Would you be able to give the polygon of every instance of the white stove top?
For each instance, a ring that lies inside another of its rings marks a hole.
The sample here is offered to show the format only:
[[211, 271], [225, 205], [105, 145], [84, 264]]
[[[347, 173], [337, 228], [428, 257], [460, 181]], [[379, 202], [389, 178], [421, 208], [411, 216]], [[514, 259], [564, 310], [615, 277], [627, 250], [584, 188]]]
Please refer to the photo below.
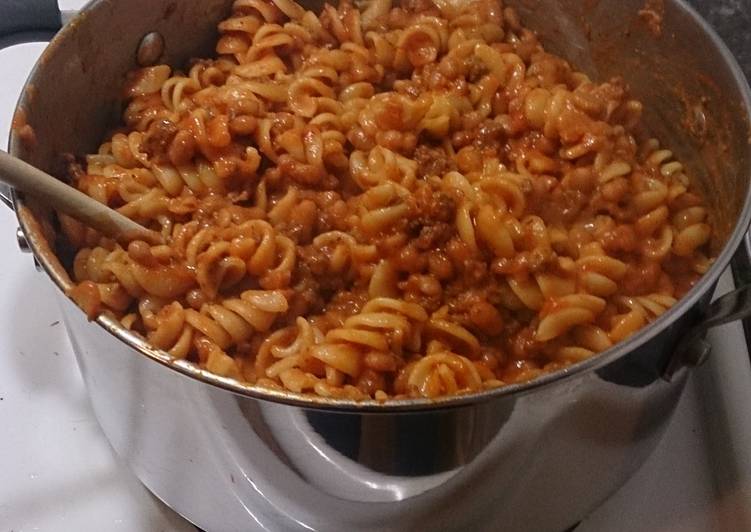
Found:
[[[196, 532], [194, 528], [155, 499], [117, 459], [96, 423], [56, 305], [51, 296], [52, 284], [34, 270], [32, 258], [19, 252], [15, 240], [16, 221], [12, 213], [0, 205], [0, 251], [3, 257], [0, 273], [0, 463], [0, 532], [50, 532], [111, 530], [125, 532]], [[714, 349], [710, 362], [695, 373], [665, 437], [655, 453], [630, 482], [579, 527], [576, 532], [626, 531], [660, 532], [751, 531], [751, 377], [749, 354], [739, 324], [731, 324], [710, 333]], [[0, 68], [4, 80], [0, 87], [0, 139], [7, 138], [12, 111], [20, 88], [43, 45], [25, 45], [0, 52]], [[84, 4], [79, 0], [60, 1], [61, 8], [74, 9]], [[733, 285], [726, 274], [719, 289], [726, 291]]]

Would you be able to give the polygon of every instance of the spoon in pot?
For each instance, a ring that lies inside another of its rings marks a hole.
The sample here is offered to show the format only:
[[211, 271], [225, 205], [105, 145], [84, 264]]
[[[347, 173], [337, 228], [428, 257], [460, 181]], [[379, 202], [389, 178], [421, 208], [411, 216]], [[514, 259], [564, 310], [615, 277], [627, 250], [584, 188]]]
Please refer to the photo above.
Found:
[[160, 234], [148, 229], [72, 187], [27, 163], [0, 150], [0, 180], [45, 204], [49, 207], [64, 213], [124, 245], [136, 240], [142, 240], [152, 244], [160, 244], [164, 242]]

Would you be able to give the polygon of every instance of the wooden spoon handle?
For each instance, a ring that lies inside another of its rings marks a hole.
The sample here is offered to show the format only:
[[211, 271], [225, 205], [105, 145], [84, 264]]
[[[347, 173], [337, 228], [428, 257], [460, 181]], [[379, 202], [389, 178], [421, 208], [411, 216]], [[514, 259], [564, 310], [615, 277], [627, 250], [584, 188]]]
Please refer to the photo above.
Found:
[[144, 227], [114, 210], [100, 203], [87, 195], [23, 161], [0, 150], [0, 180], [17, 189], [37, 199], [53, 209], [62, 212], [91, 227], [104, 235], [126, 244], [134, 240], [143, 240], [152, 244], [162, 243], [161, 235]]

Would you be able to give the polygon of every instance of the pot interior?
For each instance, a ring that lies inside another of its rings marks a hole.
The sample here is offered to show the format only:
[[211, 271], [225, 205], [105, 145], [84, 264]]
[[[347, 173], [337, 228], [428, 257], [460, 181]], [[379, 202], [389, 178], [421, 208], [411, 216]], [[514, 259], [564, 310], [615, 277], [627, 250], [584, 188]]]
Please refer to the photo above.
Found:
[[[742, 75], [721, 43], [678, 1], [655, 2], [639, 0], [512, 0], [507, 3], [518, 8], [523, 24], [539, 33], [548, 50], [564, 57], [598, 81], [622, 76], [631, 88], [633, 96], [644, 103], [644, 120], [650, 131], [684, 163], [710, 208], [714, 229], [712, 252], [719, 255], [731, 238], [736, 245], [745, 227], [751, 153], [748, 94]], [[99, 0], [62, 31], [43, 55], [22, 96], [11, 140], [11, 153], [65, 180], [65, 154], [94, 153], [107, 131], [119, 122], [122, 109], [121, 94], [126, 72], [136, 67], [136, 51], [142, 36], [154, 31], [161, 32], [167, 45], [162, 61], [180, 67], [190, 58], [212, 55], [217, 23], [229, 14], [232, 0], [204, 0], [200, 2], [175, 2], [171, 0], [128, 0], [128, 9], [122, 9], [122, 0]], [[17, 204], [21, 224], [40, 261], [61, 288], [70, 287], [70, 280], [62, 264], [71, 258], [51, 212], [19, 197]], [[698, 291], [705, 291], [731, 258], [726, 249], [713, 272], [699, 284]], [[25, 124], [30, 125], [34, 135], [19, 135]]]
[[515, 0], [509, 3], [517, 7], [524, 23], [541, 35], [548, 51], [562, 56], [595, 79], [602, 81], [615, 77], [625, 78], [633, 96], [644, 104], [643, 120], [650, 134], [660, 140], [663, 147], [670, 149], [687, 168], [687, 172], [707, 202], [713, 223], [712, 253], [718, 255], [728, 241], [742, 213], [749, 190], [749, 169], [751, 162], [748, 95], [743, 90], [744, 78], [731, 56], [716, 36], [706, 33], [709, 27], [681, 1], [655, 1], [631, 0], [608, 1], [554, 0]]

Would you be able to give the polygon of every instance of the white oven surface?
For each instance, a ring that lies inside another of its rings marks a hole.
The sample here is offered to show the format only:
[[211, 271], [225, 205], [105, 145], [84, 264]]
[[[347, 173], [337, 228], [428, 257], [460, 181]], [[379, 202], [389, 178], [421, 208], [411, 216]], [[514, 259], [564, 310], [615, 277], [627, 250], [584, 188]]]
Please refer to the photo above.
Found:
[[[196, 530], [153, 497], [119, 461], [97, 425], [53, 297], [53, 285], [34, 269], [32, 257], [19, 253], [15, 239], [16, 220], [12, 213], [0, 205], [0, 294], [0, 492], [0, 532], [52, 532], [109, 530], [125, 532], [192, 531]], [[741, 327], [734, 323], [710, 333], [714, 348], [711, 360], [694, 374], [667, 433], [654, 455], [631, 481], [581, 525], [576, 532], [612, 531], [674, 532], [737, 531], [751, 530], [751, 389], [749, 355]], [[7, 138], [13, 108], [21, 87], [43, 45], [31, 44], [0, 52], [0, 138]], [[83, 1], [67, 0], [59, 2], [64, 10], [80, 7]], [[733, 286], [727, 273], [720, 288], [726, 291]]]

